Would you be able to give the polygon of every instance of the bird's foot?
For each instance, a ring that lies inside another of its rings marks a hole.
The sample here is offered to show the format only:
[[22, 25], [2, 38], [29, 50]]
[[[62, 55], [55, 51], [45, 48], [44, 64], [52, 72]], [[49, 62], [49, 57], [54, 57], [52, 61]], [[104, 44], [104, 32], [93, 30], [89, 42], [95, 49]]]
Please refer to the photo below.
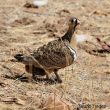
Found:
[[48, 79], [49, 83], [53, 84], [54, 83], [62, 83], [62, 80], [60, 79], [56, 79], [58, 78], [54, 79], [50, 78]]
[[51, 84], [55, 84], [56, 83], [55, 79], [51, 78], [46, 78], [47, 83]]

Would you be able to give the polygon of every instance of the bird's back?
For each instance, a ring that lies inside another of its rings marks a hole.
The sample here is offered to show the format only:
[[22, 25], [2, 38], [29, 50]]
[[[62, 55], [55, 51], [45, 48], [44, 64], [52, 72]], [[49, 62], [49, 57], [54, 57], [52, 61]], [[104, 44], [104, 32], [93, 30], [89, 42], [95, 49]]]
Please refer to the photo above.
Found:
[[37, 60], [40, 65], [42, 65], [43, 68], [50, 69], [58, 69], [63, 68], [67, 66], [72, 64], [74, 60], [73, 56], [72, 58], [72, 54], [71, 51], [67, 48], [68, 47], [64, 44], [68, 42], [60, 40], [59, 40], [55, 40], [51, 42], [50, 42], [46, 45], [43, 46], [39, 48], [35, 51], [33, 52], [32, 56]]

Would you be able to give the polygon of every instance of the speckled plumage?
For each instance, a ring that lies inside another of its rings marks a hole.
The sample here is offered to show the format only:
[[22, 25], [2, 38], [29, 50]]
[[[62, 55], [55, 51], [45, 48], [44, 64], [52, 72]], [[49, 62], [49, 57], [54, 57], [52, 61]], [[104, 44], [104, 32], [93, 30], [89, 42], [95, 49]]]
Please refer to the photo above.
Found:
[[[71, 65], [73, 63], [74, 59], [74, 54], [76, 53], [72, 53], [71, 49], [68, 48], [68, 47], [71, 42], [72, 36], [78, 23], [78, 20], [76, 18], [72, 18], [71, 20], [70, 18], [69, 24], [69, 28], [67, 32], [66, 31], [65, 35], [58, 39], [50, 42], [46, 45], [44, 45], [40, 47], [31, 54], [31, 56], [20, 55], [20, 54], [15, 55], [15, 57], [19, 62], [23, 62], [26, 66], [26, 69], [29, 73], [29, 68], [31, 64], [31, 71], [33, 75], [33, 79], [34, 78], [36, 74], [40, 74], [39, 72], [43, 72], [44, 74], [44, 71], [48, 79], [48, 74], [54, 72], [59, 82], [61, 82], [61, 80], [57, 73], [58, 70], [67, 66]], [[38, 73], [37, 71], [38, 70]]]
[[58, 69], [63, 68], [71, 64], [72, 64], [72, 63], [74, 60], [69, 49], [66, 47], [65, 42], [66, 42], [68, 41], [63, 42], [65, 41], [60, 40], [56, 40], [51, 42], [50, 42], [46, 45], [45, 45], [41, 47], [37, 49], [39, 50], [34, 51], [32, 55], [43, 67], [43, 68], [48, 69]]

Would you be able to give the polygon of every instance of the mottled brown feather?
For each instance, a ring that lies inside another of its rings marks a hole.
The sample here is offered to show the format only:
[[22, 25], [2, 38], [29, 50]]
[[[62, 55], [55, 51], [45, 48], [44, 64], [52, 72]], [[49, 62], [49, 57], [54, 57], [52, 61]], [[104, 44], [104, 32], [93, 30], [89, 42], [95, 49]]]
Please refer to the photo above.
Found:
[[[74, 60], [69, 49], [66, 47], [65, 42], [68, 43], [67, 41], [57, 40], [50, 42], [46, 45], [45, 45], [41, 47], [37, 49], [39, 50], [34, 51], [32, 55], [35, 59], [36, 60], [38, 61], [40, 65], [43, 65], [41, 66], [45, 69], [58, 69], [63, 68], [67, 66], [72, 64]], [[38, 67], [38, 65], [35, 66]]]

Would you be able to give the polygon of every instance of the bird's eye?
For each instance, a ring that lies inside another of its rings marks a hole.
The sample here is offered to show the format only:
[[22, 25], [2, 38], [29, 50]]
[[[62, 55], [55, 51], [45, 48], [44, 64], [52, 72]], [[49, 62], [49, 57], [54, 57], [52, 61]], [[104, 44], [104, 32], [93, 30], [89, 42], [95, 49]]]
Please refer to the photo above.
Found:
[[73, 22], [76, 22], [78, 20], [75, 18], [74, 17]]

